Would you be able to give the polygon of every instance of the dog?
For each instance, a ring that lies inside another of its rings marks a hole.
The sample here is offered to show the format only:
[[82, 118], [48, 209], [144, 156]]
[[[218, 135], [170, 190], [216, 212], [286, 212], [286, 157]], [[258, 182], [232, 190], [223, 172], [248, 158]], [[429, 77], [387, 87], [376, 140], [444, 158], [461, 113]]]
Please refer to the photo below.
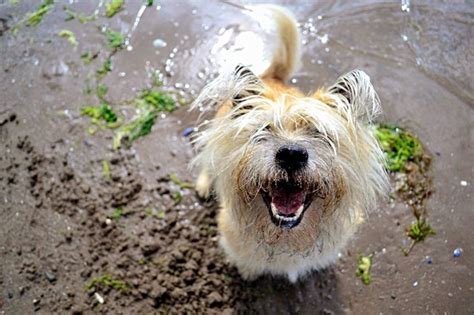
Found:
[[244, 279], [252, 280], [264, 274], [284, 275], [293, 283], [312, 270], [321, 269], [336, 261], [338, 254], [366, 216], [375, 207], [377, 196], [386, 192], [387, 182], [383, 153], [373, 133], [371, 123], [380, 112], [379, 100], [367, 74], [359, 70], [354, 70], [342, 76], [331, 86], [308, 95], [285, 83], [297, 69], [300, 61], [300, 36], [297, 23], [292, 13], [282, 7], [273, 5], [246, 6], [253, 14], [271, 21], [270, 31], [276, 44], [270, 64], [264, 72], [256, 74], [251, 70], [254, 65], [239, 64], [230, 72], [221, 74], [203, 89], [192, 107], [217, 109], [215, 117], [201, 125], [194, 141], [198, 154], [191, 163], [200, 172], [195, 186], [199, 195], [205, 199], [213, 192], [219, 201], [218, 226], [221, 245], [231, 263], [235, 265]]

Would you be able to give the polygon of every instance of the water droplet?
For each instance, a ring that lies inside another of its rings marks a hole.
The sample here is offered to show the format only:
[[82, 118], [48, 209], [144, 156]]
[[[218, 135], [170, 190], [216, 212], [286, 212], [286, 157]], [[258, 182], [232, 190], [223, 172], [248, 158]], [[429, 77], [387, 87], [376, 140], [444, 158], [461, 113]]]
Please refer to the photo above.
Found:
[[165, 42], [163, 39], [158, 38], [153, 41], [153, 46], [156, 48], [163, 48], [167, 46], [166, 40]]
[[324, 34], [323, 36], [319, 36], [318, 38], [321, 42], [323, 44], [327, 44], [329, 40], [329, 38], [328, 34]]
[[402, 12], [408, 12], [406, 13], [410, 12], [410, 0], [401, 0], [401, 8]]

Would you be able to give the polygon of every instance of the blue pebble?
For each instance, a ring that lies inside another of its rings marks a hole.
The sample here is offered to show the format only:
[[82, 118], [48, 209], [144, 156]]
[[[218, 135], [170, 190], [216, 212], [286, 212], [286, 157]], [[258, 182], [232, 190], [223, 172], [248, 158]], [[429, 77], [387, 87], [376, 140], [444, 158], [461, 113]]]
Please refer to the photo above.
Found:
[[183, 138], [184, 137], [187, 137], [192, 134], [195, 130], [195, 128], [193, 127], [188, 127], [184, 129], [182, 133]]
[[460, 257], [462, 253], [462, 248], [456, 248], [453, 252], [453, 257]]

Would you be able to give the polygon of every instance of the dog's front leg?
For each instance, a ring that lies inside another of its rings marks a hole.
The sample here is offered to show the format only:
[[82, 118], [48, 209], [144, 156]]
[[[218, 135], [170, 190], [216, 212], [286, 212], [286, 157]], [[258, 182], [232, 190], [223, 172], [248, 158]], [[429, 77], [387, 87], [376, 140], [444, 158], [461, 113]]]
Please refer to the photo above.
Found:
[[196, 184], [196, 190], [200, 198], [206, 199], [209, 198], [212, 187], [212, 183], [207, 169], [203, 168], [200, 173], [197, 179]]

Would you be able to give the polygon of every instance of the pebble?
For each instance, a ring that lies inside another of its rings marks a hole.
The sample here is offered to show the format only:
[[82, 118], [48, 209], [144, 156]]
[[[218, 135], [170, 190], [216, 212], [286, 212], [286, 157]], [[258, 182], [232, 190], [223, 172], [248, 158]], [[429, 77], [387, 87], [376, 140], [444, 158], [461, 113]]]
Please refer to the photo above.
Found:
[[432, 264], [433, 262], [431, 257], [430, 256], [426, 256], [425, 258], [425, 262], [428, 264]]
[[104, 299], [99, 293], [96, 292], [95, 291], [94, 296], [96, 299], [100, 304], [104, 304], [105, 300]]
[[460, 257], [463, 251], [463, 249], [461, 248], [456, 248], [453, 252], [453, 257], [458, 258], [456, 257]]
[[212, 292], [208, 297], [207, 299], [211, 307], [214, 306], [218, 305], [222, 302], [222, 298], [220, 294], [217, 292]]
[[462, 180], [461, 182], [460, 180], [460, 185], [463, 186], [467, 186], [468, 185], [467, 181]]
[[195, 128], [193, 127], [188, 127], [184, 129], [182, 133], [183, 138], [184, 137], [187, 137], [192, 134], [195, 130]]
[[47, 271], [46, 273], [45, 271], [45, 276], [47, 280], [51, 283], [55, 282], [57, 279], [56, 275], [53, 273]]
[[163, 48], [167, 46], [167, 43], [162, 39], [158, 38], [153, 41], [153, 46], [156, 48]]

